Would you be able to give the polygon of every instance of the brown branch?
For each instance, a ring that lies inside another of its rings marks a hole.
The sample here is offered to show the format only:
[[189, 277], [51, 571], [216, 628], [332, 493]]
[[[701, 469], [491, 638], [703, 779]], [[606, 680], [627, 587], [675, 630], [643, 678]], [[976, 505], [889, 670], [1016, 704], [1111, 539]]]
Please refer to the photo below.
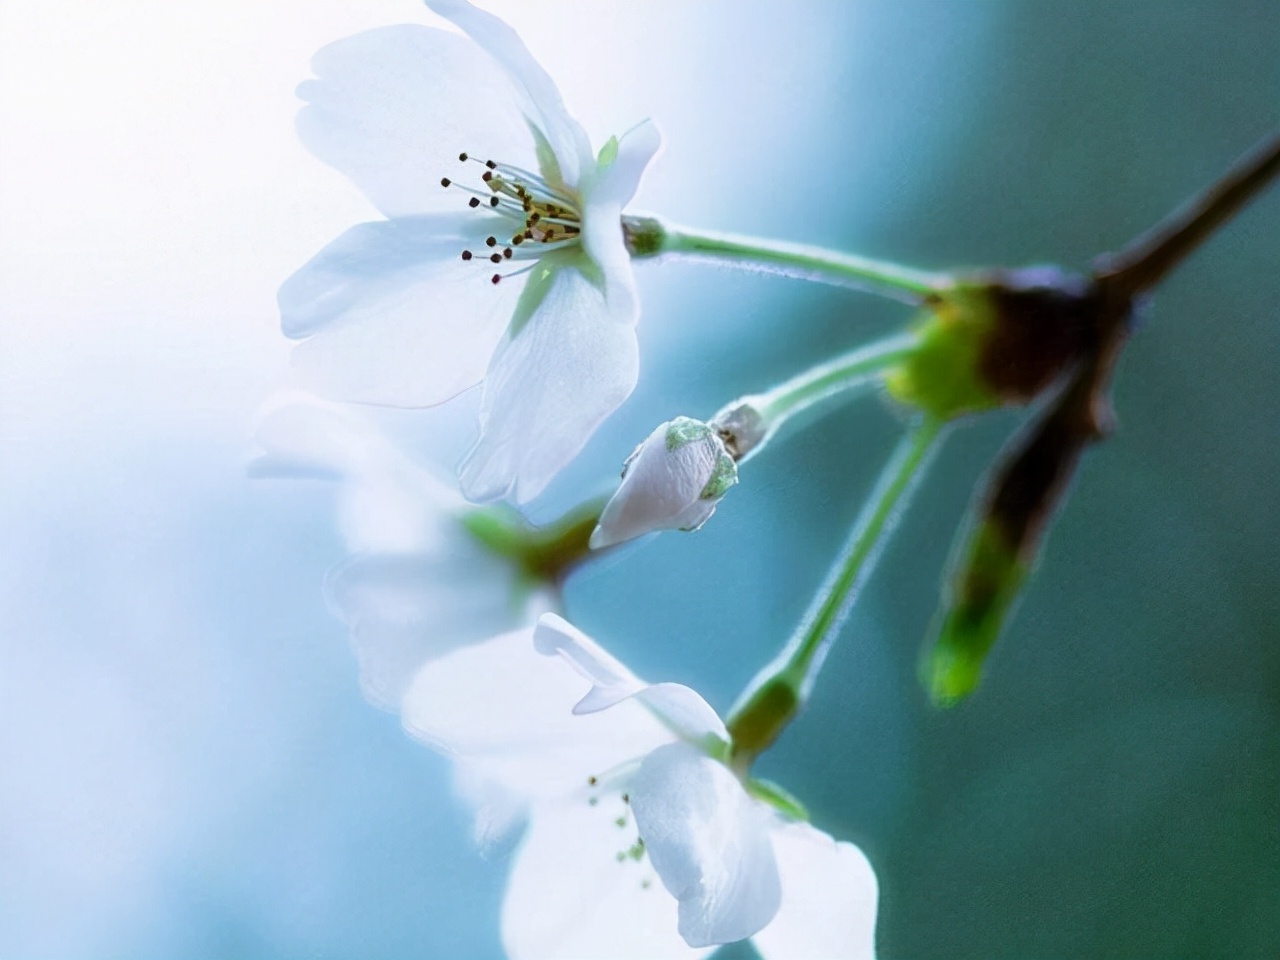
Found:
[[1101, 283], [1123, 296], [1132, 298], [1153, 288], [1186, 257], [1194, 251], [1280, 173], [1280, 130], [1277, 130], [1242, 157], [1215, 183], [1115, 254], [1100, 257], [1095, 274]]

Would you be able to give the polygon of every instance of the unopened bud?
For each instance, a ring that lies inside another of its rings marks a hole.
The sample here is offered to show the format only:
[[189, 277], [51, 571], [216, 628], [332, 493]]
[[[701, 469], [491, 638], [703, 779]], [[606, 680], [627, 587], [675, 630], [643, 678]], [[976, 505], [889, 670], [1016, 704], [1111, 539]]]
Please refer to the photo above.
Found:
[[651, 532], [669, 529], [696, 530], [712, 515], [719, 500], [737, 480], [736, 464], [716, 429], [704, 422], [685, 417], [679, 417], [656, 428], [625, 462], [621, 485], [604, 509], [589, 542], [592, 548], [602, 548]]

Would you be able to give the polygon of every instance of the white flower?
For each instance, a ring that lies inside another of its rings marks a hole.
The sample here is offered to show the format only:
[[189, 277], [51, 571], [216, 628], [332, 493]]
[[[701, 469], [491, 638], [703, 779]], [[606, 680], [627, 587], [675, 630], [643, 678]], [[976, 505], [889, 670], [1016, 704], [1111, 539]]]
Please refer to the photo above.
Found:
[[362, 688], [370, 701], [397, 712], [406, 687], [421, 664], [451, 650], [527, 624], [557, 603], [550, 585], [530, 582], [512, 561], [485, 547], [464, 524], [465, 511], [475, 510], [424, 468], [410, 462], [372, 427], [337, 406], [299, 396], [279, 398], [261, 412], [254, 437], [266, 453], [250, 463], [250, 474], [261, 477], [307, 477], [340, 482], [340, 527], [353, 556], [329, 573], [328, 596], [347, 627], [361, 667]]
[[602, 548], [654, 531], [671, 529], [696, 530], [712, 515], [719, 500], [737, 480], [737, 468], [722, 439], [711, 425], [686, 417], [679, 417], [656, 428], [625, 462], [621, 485], [602, 512], [599, 523], [591, 538], [592, 548]]
[[426, 406], [442, 402], [484, 379], [480, 438], [460, 470], [463, 492], [474, 501], [534, 498], [633, 389], [639, 370], [634, 326], [639, 309], [630, 259], [622, 236], [621, 213], [661, 143], [656, 127], [646, 121], [593, 154], [583, 128], [568, 114], [552, 81], [506, 23], [459, 0], [428, 0], [428, 6], [460, 27], [468, 37], [410, 24], [375, 29], [326, 46], [312, 60], [317, 78], [300, 86], [299, 135], [315, 155], [348, 176], [389, 219], [353, 226], [283, 284], [279, 298], [285, 335], [306, 339], [294, 350], [294, 362], [318, 391], [342, 399], [396, 406]]
[[454, 759], [461, 787], [481, 806], [481, 825], [526, 817], [528, 826], [515, 855], [502, 912], [502, 939], [511, 958], [700, 957], [716, 944], [752, 937], [758, 950], [770, 960], [872, 956], [878, 885], [862, 852], [780, 812], [753, 796], [726, 763], [728, 732], [714, 710], [689, 687], [671, 683], [647, 684], [561, 618], [548, 614], [536, 626], [457, 651], [422, 667], [405, 697], [403, 719], [409, 731]]

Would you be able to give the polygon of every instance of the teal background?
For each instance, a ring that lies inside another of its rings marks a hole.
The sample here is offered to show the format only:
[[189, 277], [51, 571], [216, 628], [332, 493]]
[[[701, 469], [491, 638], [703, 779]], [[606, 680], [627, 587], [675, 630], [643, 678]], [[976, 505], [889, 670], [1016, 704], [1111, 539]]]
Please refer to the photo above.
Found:
[[[303, 184], [316, 162], [275, 143], [251, 154], [247, 117], [266, 116], [290, 145], [291, 87], [323, 37], [308, 6], [242, 24], [213, 17], [197, 27], [280, 67], [287, 83], [238, 87], [235, 69], [201, 84], [225, 111], [164, 114], [145, 143], [105, 115], [101, 143], [79, 160], [91, 192], [73, 178], [31, 213], [21, 203], [44, 158], [61, 164], [69, 154], [53, 114], [35, 147], [22, 117], [1, 127], [0, 328], [0, 836], [0, 955], [7, 957], [497, 957], [496, 921], [509, 852], [478, 856], [443, 763], [360, 698], [352, 656], [320, 593], [324, 572], [343, 555], [327, 489], [244, 480], [248, 422], [285, 364], [272, 301], [275, 284], [337, 232], [306, 218], [357, 201], [340, 177]], [[948, 552], [973, 490], [1023, 413], [994, 413], [954, 431], [842, 634], [809, 709], [758, 767], [807, 803], [818, 826], [865, 848], [880, 877], [882, 957], [1276, 957], [1280, 946], [1280, 192], [1273, 188], [1160, 288], [1116, 378], [1117, 435], [1088, 455], [1031, 584], [976, 696], [951, 712], [930, 708], [914, 676]], [[597, 140], [652, 112], [668, 137], [636, 205], [690, 224], [820, 243], [927, 267], [1056, 263], [1076, 268], [1129, 240], [1214, 177], [1280, 120], [1280, 6], [1271, 1], [830, 3], [545, 3], [502, 6], [576, 103], [596, 89], [583, 115]], [[664, 535], [614, 554], [576, 575], [566, 598], [573, 619], [647, 679], [689, 682], [723, 711], [801, 618], [902, 426], [889, 405], [867, 396], [800, 422], [745, 468], [714, 518], [698, 535]], [[907, 310], [864, 295], [688, 263], [641, 265], [643, 378], [637, 392], [534, 508], [540, 518], [608, 485], [630, 448], [664, 418], [702, 414], [903, 324]], [[212, 228], [151, 182], [185, 163], [184, 197], [210, 192], [207, 127], [252, 159], [237, 190], [212, 195], [238, 219]], [[139, 210], [179, 205], [160, 243], [119, 239], [136, 211], [85, 212], [141, 183]], [[614, 15], [651, 24], [613, 55], [601, 53], [593, 31]], [[427, 460], [453, 456], [425, 446], [431, 415], [385, 418]], [[57, 52], [59, 36], [18, 33], [17, 5], [0, 13], [4, 43]], [[386, 3], [382, 22], [426, 20], [417, 4]], [[140, 265], [135, 287], [96, 275], [101, 266]], [[108, 74], [133, 56], [128, 46], [104, 54]], [[149, 21], [146, 5], [119, 5], [121, 20]]]

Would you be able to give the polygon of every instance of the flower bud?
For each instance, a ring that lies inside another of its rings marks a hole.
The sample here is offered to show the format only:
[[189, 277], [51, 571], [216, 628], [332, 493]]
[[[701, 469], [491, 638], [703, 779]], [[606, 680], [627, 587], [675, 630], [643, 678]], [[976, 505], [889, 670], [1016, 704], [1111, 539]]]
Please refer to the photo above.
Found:
[[696, 530], [711, 516], [720, 498], [737, 480], [736, 464], [719, 433], [709, 424], [686, 417], [679, 417], [659, 426], [626, 460], [619, 488], [605, 507], [590, 540], [592, 549], [606, 547], [650, 532], [667, 529]]

